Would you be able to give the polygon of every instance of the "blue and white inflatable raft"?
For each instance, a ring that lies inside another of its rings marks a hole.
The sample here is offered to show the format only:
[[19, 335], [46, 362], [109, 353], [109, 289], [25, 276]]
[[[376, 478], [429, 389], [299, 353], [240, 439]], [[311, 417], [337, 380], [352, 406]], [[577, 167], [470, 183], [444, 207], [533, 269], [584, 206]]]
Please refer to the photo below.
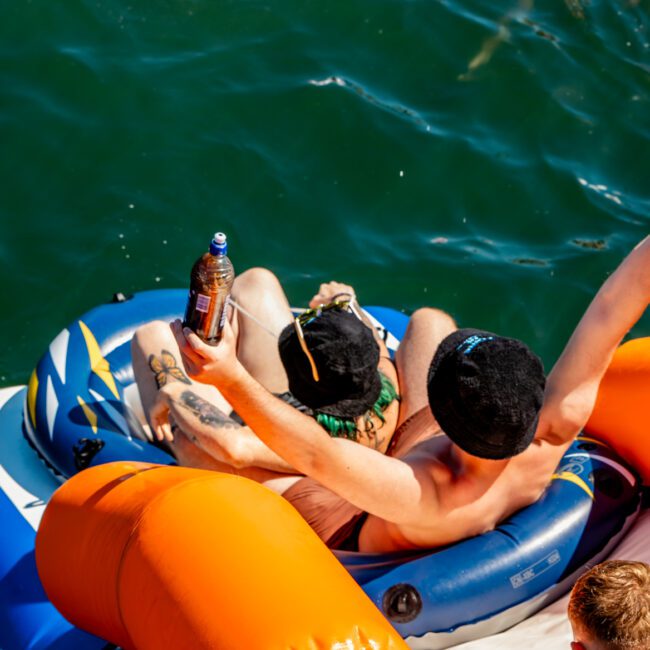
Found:
[[[83, 469], [115, 460], [130, 460], [173, 465], [175, 459], [142, 439], [142, 416], [130, 362], [130, 339], [136, 327], [153, 319], [171, 320], [182, 314], [187, 293], [180, 289], [139, 293], [127, 300], [100, 306], [83, 315], [56, 337], [32, 374], [28, 388], [12, 389], [0, 412], [2, 434], [0, 514], [5, 541], [0, 548], [0, 617], [0, 647], [6, 650], [30, 648], [108, 648], [107, 642], [69, 626], [47, 600], [36, 573], [33, 557], [34, 535], [42, 508], [58, 484]], [[337, 553], [337, 557], [412, 648], [442, 648], [497, 633], [529, 617], [565, 593], [585, 568], [608, 556], [632, 526], [641, 508], [641, 485], [635, 471], [598, 440], [580, 437], [567, 452], [541, 501], [516, 513], [492, 532], [438, 550], [392, 554]], [[366, 309], [384, 331], [390, 348], [395, 349], [406, 327], [407, 316], [391, 309], [370, 307]]]

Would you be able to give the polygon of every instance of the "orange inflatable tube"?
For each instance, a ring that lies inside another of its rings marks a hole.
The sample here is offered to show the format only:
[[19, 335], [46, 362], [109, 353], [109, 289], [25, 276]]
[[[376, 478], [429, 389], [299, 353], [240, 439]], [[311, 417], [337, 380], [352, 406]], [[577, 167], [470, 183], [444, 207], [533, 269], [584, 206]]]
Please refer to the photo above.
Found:
[[639, 338], [627, 342], [618, 348], [608, 369], [600, 385], [595, 408], [585, 428], [586, 432], [607, 443], [639, 472], [645, 485], [650, 485], [650, 338]]
[[45, 511], [36, 539], [36, 560], [41, 580], [50, 599], [70, 622], [128, 650], [191, 649], [381, 649], [406, 648], [405, 643], [341, 565], [289, 503], [257, 483], [235, 476], [185, 468], [121, 462], [90, 468], [73, 477], [56, 491]]

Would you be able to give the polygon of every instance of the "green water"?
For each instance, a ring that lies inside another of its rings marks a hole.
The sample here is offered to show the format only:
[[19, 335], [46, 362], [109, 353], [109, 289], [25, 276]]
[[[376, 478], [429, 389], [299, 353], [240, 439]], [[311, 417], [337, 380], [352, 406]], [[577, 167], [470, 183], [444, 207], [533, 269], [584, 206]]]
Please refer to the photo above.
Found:
[[[51, 339], [75, 317], [119, 291], [186, 286], [191, 265], [217, 229], [227, 232], [236, 269], [267, 265], [280, 276], [294, 305], [304, 303], [321, 281], [336, 279], [354, 284], [362, 302], [410, 310], [428, 304], [448, 309], [462, 325], [486, 328], [525, 339], [551, 365], [596, 288], [647, 230], [650, 213], [650, 3], [646, 0], [485, 1], [377, 0], [252, 2], [241, 0], [87, 1], [1, 0], [0, 5], [0, 172], [2, 350], [0, 354], [0, 386], [24, 383]], [[650, 319], [644, 319], [632, 333], [650, 334]]]

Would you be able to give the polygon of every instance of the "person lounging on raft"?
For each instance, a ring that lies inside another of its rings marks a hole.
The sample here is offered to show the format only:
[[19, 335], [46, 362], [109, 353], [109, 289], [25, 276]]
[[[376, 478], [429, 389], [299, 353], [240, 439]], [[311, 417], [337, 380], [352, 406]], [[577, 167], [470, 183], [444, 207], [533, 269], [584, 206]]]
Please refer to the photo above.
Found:
[[[643, 313], [650, 299], [650, 239], [643, 240], [599, 289], [546, 380], [540, 360], [523, 342], [478, 330], [458, 330], [450, 316], [438, 310], [426, 308], [414, 312], [396, 356], [401, 400], [398, 427], [385, 454], [342, 437], [331, 437], [316, 421], [275, 396], [250, 372], [237, 353], [237, 332], [227, 325], [221, 344], [211, 348], [177, 323], [172, 327], [190, 377], [216, 387], [261, 441], [305, 478], [295, 480], [303, 496], [293, 502], [330, 547], [380, 552], [440, 546], [488, 531], [517, 510], [539, 499], [564, 453], [590, 416], [601, 380], [620, 341]], [[167, 406], [153, 414], [152, 424], [158, 435], [173, 438], [165, 409], [180, 413], [173, 397], [160, 390], [159, 397]], [[328, 520], [326, 529], [320, 531], [308, 508], [300, 508], [302, 498], [321, 504]], [[283, 495], [291, 497], [290, 487]]]
[[[238, 308], [230, 315], [231, 335], [236, 344], [238, 362], [272, 396], [301, 414], [296, 426], [302, 426], [303, 417], [331, 436], [345, 439], [385, 453], [394, 432], [398, 415], [397, 374], [384, 343], [357, 304], [352, 287], [334, 282], [323, 284], [310, 302], [312, 307], [294, 319], [284, 292], [276, 277], [268, 270], [256, 268], [237, 276], [231, 297]], [[152, 322], [138, 329], [132, 341], [133, 366], [144, 409], [152, 422], [166, 421], [175, 433], [168, 436], [169, 447], [181, 464], [239, 474], [259, 481], [282, 494], [298, 480], [300, 472], [261, 442], [215, 388], [190, 379], [186, 373], [176, 341], [168, 323]]]

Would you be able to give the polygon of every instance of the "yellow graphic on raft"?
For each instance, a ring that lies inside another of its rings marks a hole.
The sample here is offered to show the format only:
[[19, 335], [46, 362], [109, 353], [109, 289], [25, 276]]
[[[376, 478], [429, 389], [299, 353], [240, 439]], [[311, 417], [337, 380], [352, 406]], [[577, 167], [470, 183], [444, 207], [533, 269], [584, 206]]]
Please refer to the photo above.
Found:
[[79, 396], [77, 396], [77, 400], [88, 420], [92, 429], [95, 434], [97, 433], [97, 425], [98, 419], [96, 414], [86, 402]]
[[571, 472], [565, 471], [553, 474], [551, 478], [553, 480], [565, 480], [573, 483], [585, 491], [592, 500], [594, 500], [594, 496], [592, 491], [589, 487], [585, 481], [575, 474]]
[[78, 322], [85, 339], [89, 355], [91, 368], [96, 375], [106, 384], [116, 398], [120, 399], [113, 375], [111, 374], [110, 365], [106, 359], [102, 355], [99, 346], [94, 336], [89, 328], [81, 321]]
[[36, 401], [39, 383], [38, 377], [34, 369], [29, 381], [27, 395], [27, 405], [32, 427], [36, 428]]

